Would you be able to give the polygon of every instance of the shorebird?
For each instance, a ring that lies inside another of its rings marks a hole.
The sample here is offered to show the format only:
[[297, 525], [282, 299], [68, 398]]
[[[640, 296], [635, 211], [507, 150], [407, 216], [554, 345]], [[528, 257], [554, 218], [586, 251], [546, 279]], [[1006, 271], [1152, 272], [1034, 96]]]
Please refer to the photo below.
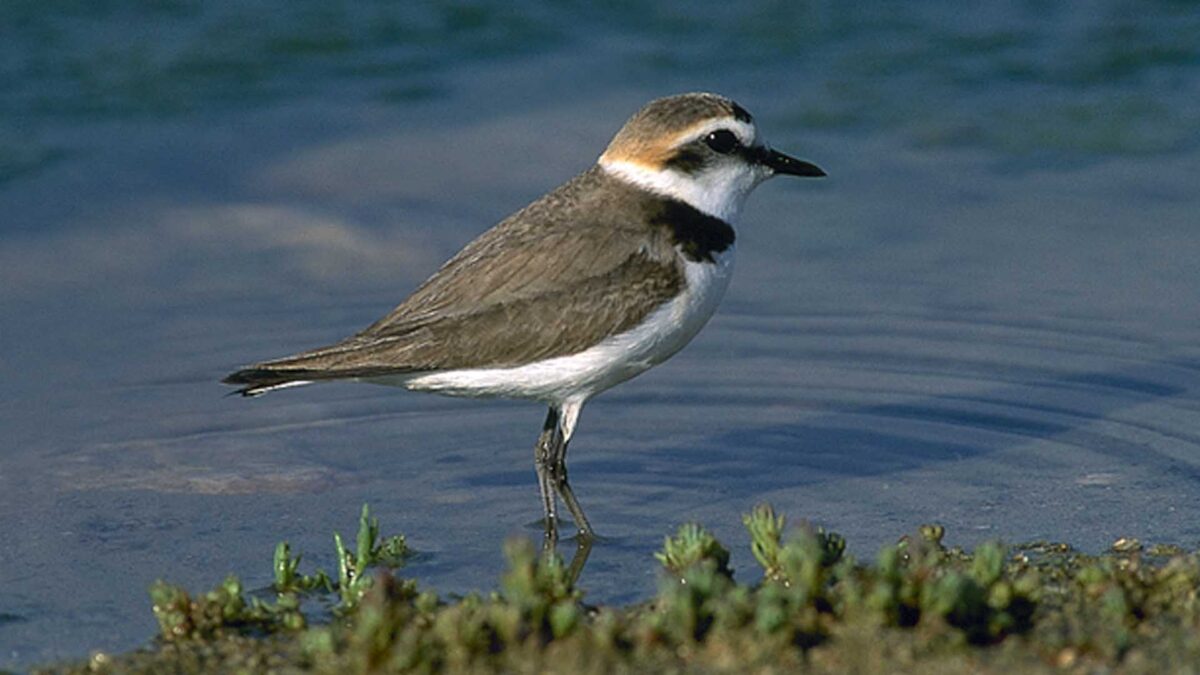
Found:
[[558, 538], [557, 494], [572, 515], [582, 542], [595, 535], [568, 481], [565, 457], [583, 405], [592, 397], [663, 362], [687, 344], [714, 313], [731, 277], [735, 237], [733, 225], [748, 194], [761, 182], [775, 175], [824, 177], [821, 168], [769, 148], [749, 112], [730, 99], [710, 93], [690, 93], [653, 100], [626, 121], [594, 166], [495, 225], [463, 248], [391, 312], [362, 331], [335, 344], [242, 368], [223, 379], [248, 397], [295, 385], [334, 380], [356, 380], [454, 396], [530, 399], [547, 403], [549, 410], [534, 450], [547, 540]]

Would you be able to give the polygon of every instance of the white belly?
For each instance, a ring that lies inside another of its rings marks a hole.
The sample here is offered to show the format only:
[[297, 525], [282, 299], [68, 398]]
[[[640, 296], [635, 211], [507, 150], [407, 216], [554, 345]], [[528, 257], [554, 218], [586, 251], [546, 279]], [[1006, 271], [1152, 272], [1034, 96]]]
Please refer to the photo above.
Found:
[[630, 331], [613, 336], [582, 352], [514, 367], [454, 370], [399, 377], [373, 378], [368, 381], [455, 396], [526, 398], [558, 405], [571, 400], [580, 401], [631, 378], [664, 361], [685, 346], [697, 333], [714, 313], [727, 287], [732, 271], [735, 250], [731, 247], [716, 257], [716, 263], [685, 263], [685, 286], [682, 293], [650, 314], [645, 321]]

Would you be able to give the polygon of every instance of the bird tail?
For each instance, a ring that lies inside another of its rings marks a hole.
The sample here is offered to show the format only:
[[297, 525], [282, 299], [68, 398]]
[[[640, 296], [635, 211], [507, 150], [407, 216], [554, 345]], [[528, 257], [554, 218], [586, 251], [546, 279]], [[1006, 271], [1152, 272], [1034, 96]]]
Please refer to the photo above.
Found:
[[380, 344], [376, 342], [365, 342], [356, 336], [336, 344], [277, 359], [257, 363], [235, 371], [224, 378], [222, 383], [240, 387], [233, 393], [248, 397], [257, 396], [276, 389], [305, 385], [319, 381], [365, 379], [417, 372], [421, 369], [389, 364], [384, 365], [370, 358], [370, 348]]
[[222, 383], [241, 387], [231, 393], [249, 397], [257, 396], [278, 389], [305, 385], [320, 381], [366, 379], [412, 373], [416, 370], [389, 366], [362, 365], [350, 367], [309, 367], [311, 354], [303, 354], [298, 356], [256, 364], [236, 371], [222, 379]]
[[302, 369], [276, 369], [259, 366], [252, 366], [232, 373], [221, 380], [222, 384], [241, 386], [232, 393], [247, 397], [259, 396], [273, 390], [309, 384], [318, 379], [326, 379], [311, 371], [306, 371]]

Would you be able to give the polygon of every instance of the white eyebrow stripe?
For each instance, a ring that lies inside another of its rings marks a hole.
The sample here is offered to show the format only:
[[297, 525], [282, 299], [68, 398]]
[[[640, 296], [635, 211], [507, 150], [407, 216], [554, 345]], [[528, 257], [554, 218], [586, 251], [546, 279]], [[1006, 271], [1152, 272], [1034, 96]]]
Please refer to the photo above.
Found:
[[734, 133], [741, 144], [748, 147], [756, 145], [758, 141], [758, 130], [754, 124], [743, 122], [732, 117], [723, 117], [714, 119], [688, 129], [677, 137], [672, 145], [677, 147], [703, 138], [712, 132], [721, 129], [727, 129]]

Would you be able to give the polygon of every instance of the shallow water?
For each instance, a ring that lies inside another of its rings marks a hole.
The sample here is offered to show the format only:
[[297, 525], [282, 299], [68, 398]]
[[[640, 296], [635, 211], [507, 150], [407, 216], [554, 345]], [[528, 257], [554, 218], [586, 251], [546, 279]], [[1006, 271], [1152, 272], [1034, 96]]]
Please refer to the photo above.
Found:
[[331, 532], [352, 532], [361, 503], [425, 554], [405, 572], [444, 593], [493, 588], [506, 536], [539, 534], [531, 448], [544, 413], [536, 404], [446, 399], [365, 385], [337, 384], [286, 391], [251, 401], [224, 397], [217, 380], [235, 366], [339, 339], [378, 318], [474, 234], [591, 163], [623, 120], [648, 98], [696, 88], [726, 92], [754, 112], [772, 144], [824, 166], [825, 181], [772, 181], [755, 192], [741, 221], [736, 275], [722, 309], [695, 342], [669, 363], [590, 402], [569, 455], [573, 484], [605, 541], [593, 551], [581, 582], [593, 602], [628, 602], [655, 589], [653, 551], [679, 522], [700, 520], [735, 550], [734, 567], [755, 575], [738, 517], [758, 501], [845, 534], [859, 557], [926, 521], [945, 523], [952, 543], [1050, 538], [1098, 551], [1120, 535], [1196, 547], [1200, 537], [1200, 235], [1196, 234], [1200, 69], [1196, 11], [1173, 3], [1099, 3], [1057, 14], [1016, 2], [971, 17], [881, 3], [714, 6], [684, 15], [624, 8], [392, 9], [388, 4], [262, 3], [88, 7], [49, 15], [32, 4], [6, 4], [0, 18], [20, 39], [1, 41], [0, 219], [0, 430], [0, 669], [144, 644], [155, 630], [145, 589], [157, 577], [205, 590], [233, 571], [252, 588], [269, 584], [273, 543], [286, 538], [311, 564], [333, 569]]

